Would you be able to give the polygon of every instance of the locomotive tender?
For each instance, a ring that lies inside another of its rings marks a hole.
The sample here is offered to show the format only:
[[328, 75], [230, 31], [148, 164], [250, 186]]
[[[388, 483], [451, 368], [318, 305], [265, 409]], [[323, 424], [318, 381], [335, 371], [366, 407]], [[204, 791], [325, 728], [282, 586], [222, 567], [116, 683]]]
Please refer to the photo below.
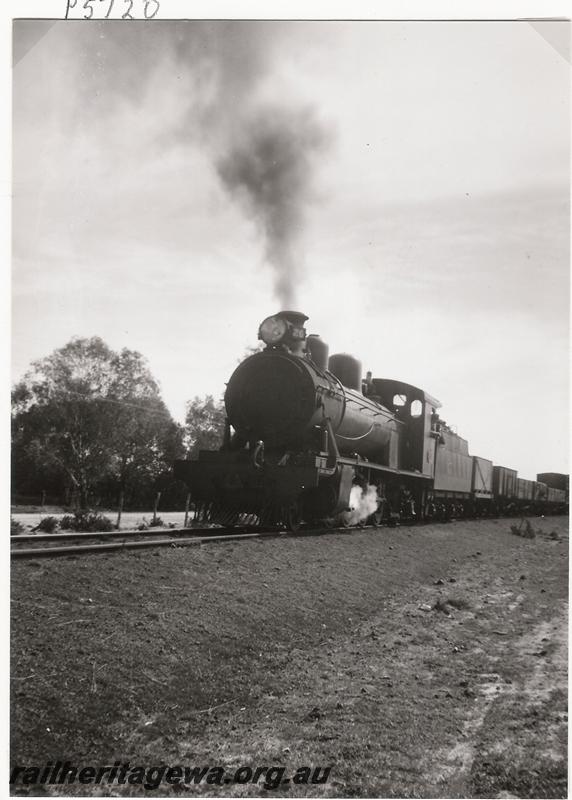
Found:
[[244, 360], [231, 375], [225, 394], [227, 421], [224, 442], [220, 451], [201, 451], [197, 461], [177, 461], [174, 475], [188, 484], [195, 507], [195, 518], [203, 522], [281, 524], [295, 531], [302, 522], [338, 522], [348, 519], [346, 511], [367, 493], [375, 498], [361, 515], [377, 522], [505, 513], [520, 510], [534, 512], [563, 511], [567, 502], [567, 476], [543, 473], [546, 482], [519, 480], [516, 472], [469, 453], [468, 443], [439, 418], [440, 403], [423, 390], [397, 380], [375, 378], [368, 372], [364, 380], [360, 361], [347, 354], [328, 355], [328, 346], [316, 335], [306, 335], [304, 324], [308, 317], [299, 312], [282, 311], [262, 321], [258, 335], [267, 347]]

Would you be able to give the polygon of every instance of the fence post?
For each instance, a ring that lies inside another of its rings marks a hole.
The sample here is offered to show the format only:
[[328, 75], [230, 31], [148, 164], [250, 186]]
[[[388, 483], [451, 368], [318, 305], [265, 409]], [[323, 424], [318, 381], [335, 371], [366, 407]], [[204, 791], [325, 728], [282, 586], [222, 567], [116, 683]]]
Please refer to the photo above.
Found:
[[41, 501], [41, 506], [42, 510], [44, 509], [46, 496], [46, 491], [44, 490], [42, 490]]
[[191, 495], [189, 492], [186, 497], [185, 508], [184, 526], [186, 529], [188, 521], [189, 510]]
[[161, 492], [157, 492], [154, 505], [154, 510], [152, 524], [154, 525], [156, 524], [157, 516], [157, 511], [161, 495]]
[[120, 527], [122, 513], [124, 501], [124, 493], [125, 492], [121, 491], [119, 497], [119, 504], [117, 517], [116, 528], [119, 531]]

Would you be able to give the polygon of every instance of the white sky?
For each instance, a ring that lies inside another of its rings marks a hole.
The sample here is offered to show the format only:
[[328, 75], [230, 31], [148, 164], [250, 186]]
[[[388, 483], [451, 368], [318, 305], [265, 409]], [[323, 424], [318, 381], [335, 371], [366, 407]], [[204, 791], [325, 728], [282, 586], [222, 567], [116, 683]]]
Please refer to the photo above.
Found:
[[13, 378], [20, 378], [29, 364], [75, 336], [101, 335], [113, 349], [127, 346], [146, 355], [174, 417], [183, 420], [185, 401], [196, 395], [219, 394], [247, 345], [255, 344], [260, 319], [278, 310], [271, 269], [264, 263], [264, 245], [254, 223], [224, 189], [213, 165], [213, 154], [225, 149], [245, 105], [311, 109], [331, 135], [331, 145], [317, 158], [303, 236], [303, 275], [296, 305], [309, 316], [308, 331], [320, 333], [333, 351], [352, 351], [375, 376], [399, 378], [422, 387], [443, 402], [442, 416], [469, 440], [471, 452], [518, 469], [524, 478], [542, 471], [568, 471], [569, 139], [569, 64], [565, 57], [568, 23], [379, 23], [250, 23], [209, 29], [211, 51], [203, 52], [204, 29], [190, 23], [62, 23], [19, 21], [14, 25]]

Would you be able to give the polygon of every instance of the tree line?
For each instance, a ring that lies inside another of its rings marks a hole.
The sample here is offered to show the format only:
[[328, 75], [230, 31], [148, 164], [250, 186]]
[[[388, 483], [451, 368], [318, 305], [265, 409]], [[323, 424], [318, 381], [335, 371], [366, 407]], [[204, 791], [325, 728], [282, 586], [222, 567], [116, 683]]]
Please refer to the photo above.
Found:
[[187, 403], [185, 422], [182, 426], [174, 420], [162, 399], [159, 386], [151, 373], [146, 359], [139, 353], [125, 348], [115, 352], [99, 337], [74, 339], [48, 356], [32, 363], [27, 373], [13, 388], [11, 429], [12, 441], [12, 501], [21, 498], [40, 498], [43, 493], [57, 503], [66, 505], [114, 507], [122, 493], [126, 508], [143, 508], [155, 493], [162, 492], [162, 508], [181, 508], [188, 489], [172, 478], [172, 466], [175, 458], [192, 457], [201, 449], [216, 449], [222, 442], [225, 415], [223, 403], [212, 396], [196, 397]]

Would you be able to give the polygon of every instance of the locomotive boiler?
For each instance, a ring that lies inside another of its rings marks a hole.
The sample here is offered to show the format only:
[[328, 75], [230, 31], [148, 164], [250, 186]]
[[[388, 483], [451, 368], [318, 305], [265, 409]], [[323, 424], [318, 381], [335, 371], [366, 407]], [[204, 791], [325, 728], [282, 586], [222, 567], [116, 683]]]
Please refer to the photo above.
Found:
[[343, 455], [355, 454], [383, 462], [398, 424], [394, 414], [362, 393], [361, 364], [352, 356], [340, 354], [327, 359], [327, 346], [316, 337], [306, 337], [303, 323], [308, 317], [296, 312], [282, 312], [265, 320], [260, 327], [259, 336], [267, 345], [267, 349], [252, 356], [237, 367], [228, 384], [225, 399], [229, 423], [234, 429], [239, 440], [254, 446], [257, 441], [263, 442], [265, 451], [329, 450], [328, 439], [334, 437], [338, 452]]
[[[352, 499], [367, 490], [370, 502], [359, 520], [369, 516], [377, 521], [480, 514], [508, 510], [518, 505], [520, 495], [495, 490], [494, 482], [502, 468], [493, 466], [489, 460], [469, 455], [468, 443], [439, 418], [440, 403], [422, 389], [400, 381], [362, 376], [361, 362], [345, 353], [328, 356], [328, 346], [316, 335], [307, 335], [304, 324], [309, 317], [297, 311], [282, 311], [263, 320], [257, 333], [265, 348], [242, 361], [229, 379], [225, 395], [227, 419], [223, 444], [219, 451], [200, 451], [197, 461], [182, 460], [175, 463], [175, 477], [185, 481], [190, 489], [197, 521], [224, 524], [283, 524], [294, 531], [302, 522], [344, 522]], [[551, 504], [564, 502], [564, 490], [557, 498], [554, 489]], [[537, 484], [529, 493], [537, 504], [540, 496]]]

